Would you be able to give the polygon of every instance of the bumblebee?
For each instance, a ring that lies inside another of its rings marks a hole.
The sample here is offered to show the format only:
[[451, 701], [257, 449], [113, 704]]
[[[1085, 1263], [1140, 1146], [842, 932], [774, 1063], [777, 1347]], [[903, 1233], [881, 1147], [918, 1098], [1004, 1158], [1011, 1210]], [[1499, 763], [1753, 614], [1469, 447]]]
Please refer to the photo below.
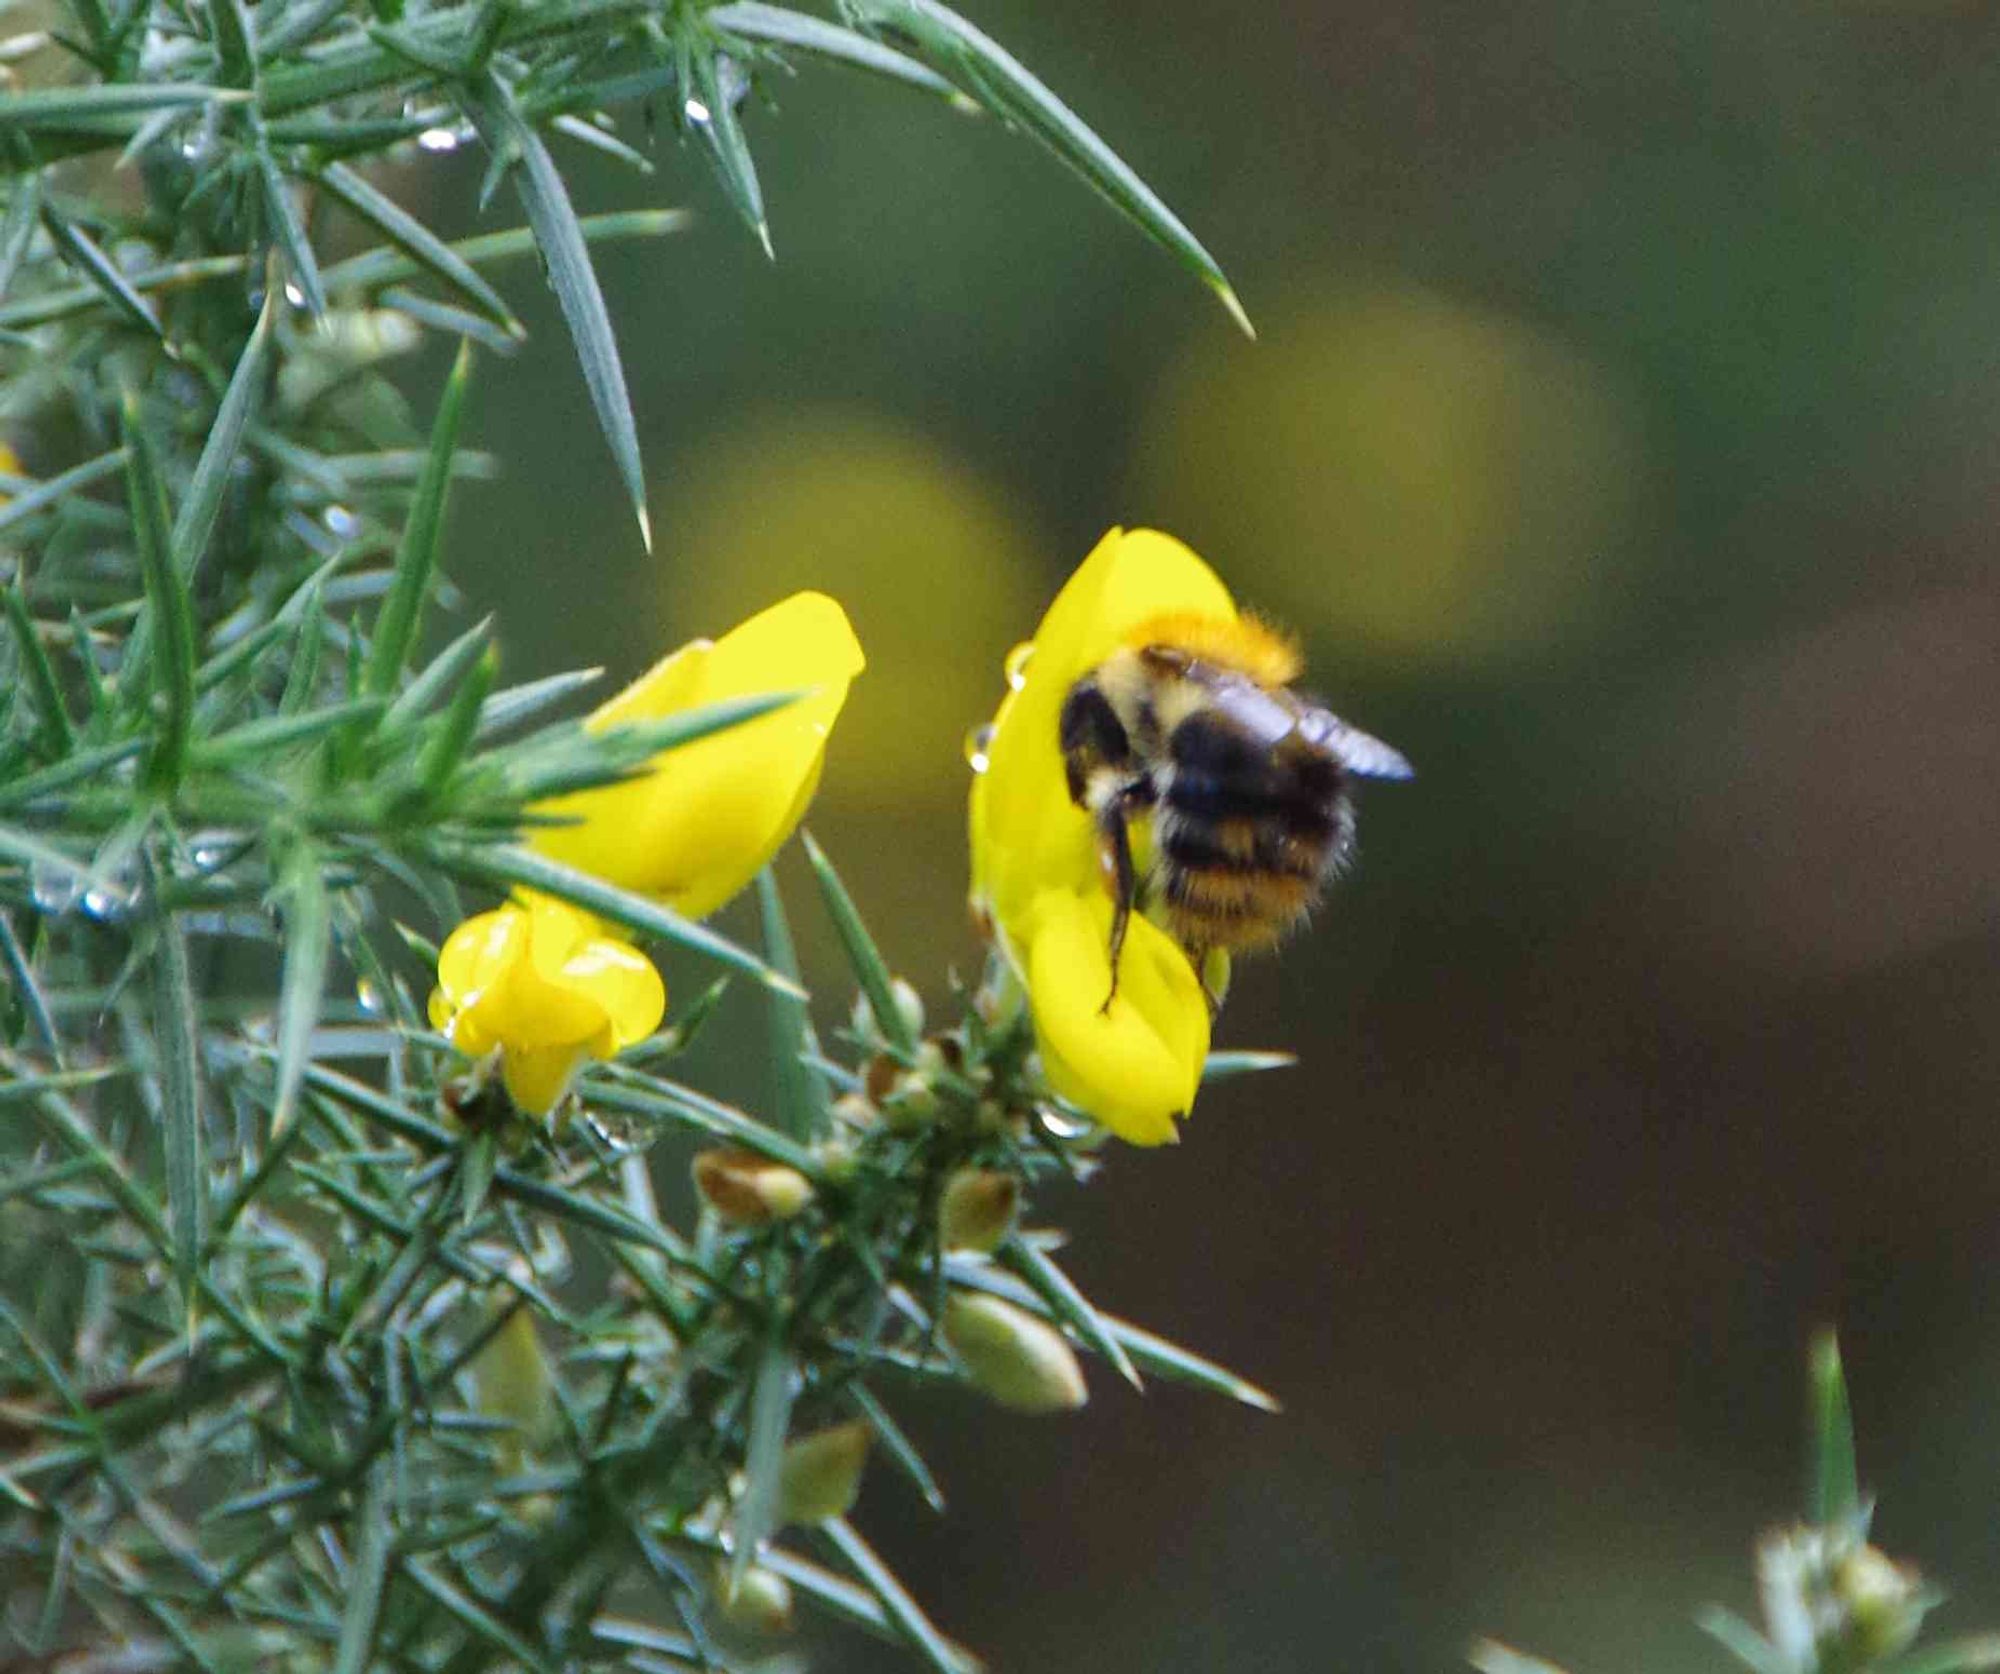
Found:
[[[1059, 737], [1070, 797], [1092, 817], [1114, 906], [1110, 950], [1114, 999], [1119, 958], [1134, 907], [1154, 913], [1201, 971], [1209, 954], [1269, 948], [1302, 920], [1352, 855], [1355, 823], [1351, 779], [1409, 779], [1413, 770], [1400, 753], [1290, 689], [1302, 667], [1296, 645], [1256, 619], [1168, 614], [1143, 622], [1120, 648], [1071, 687], [1060, 710]], [[1144, 872], [1134, 858], [1134, 826], [1150, 839]]]

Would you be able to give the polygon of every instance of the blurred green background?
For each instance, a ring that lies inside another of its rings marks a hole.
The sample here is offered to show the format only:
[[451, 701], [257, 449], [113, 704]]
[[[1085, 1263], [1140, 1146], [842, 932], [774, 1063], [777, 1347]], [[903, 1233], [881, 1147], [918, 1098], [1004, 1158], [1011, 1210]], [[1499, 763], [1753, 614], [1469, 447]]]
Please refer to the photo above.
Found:
[[[1000, 660], [1107, 524], [1157, 523], [1308, 641], [1314, 682], [1337, 709], [1407, 750], [1421, 777], [1367, 796], [1361, 864], [1306, 941], [1240, 971], [1219, 1044], [1296, 1048], [1300, 1068], [1207, 1096], [1178, 1151], [1121, 1154], [1094, 1190], [1038, 1207], [1074, 1231], [1073, 1269], [1098, 1299], [1237, 1365], [1285, 1400], [1275, 1420], [1162, 1386], [1140, 1400], [1101, 1373], [1080, 1419], [1030, 1422], [943, 1400], [914, 1415], [953, 1500], [940, 1525], [885, 1471], [865, 1494], [861, 1520], [941, 1619], [1004, 1670], [1449, 1670], [1483, 1631], [1595, 1674], [1721, 1667], [1689, 1615], [1705, 1599], [1750, 1606], [1750, 1542], [1799, 1505], [1804, 1344], [1818, 1323], [1842, 1328], [1881, 1541], [1952, 1588], [1940, 1630], [2000, 1622], [2000, 1270], [1996, 1270], [2000, 849], [2000, 8], [1970, 2], [1289, 0], [1263, 7], [983, 0], [968, 9], [1125, 152], [1219, 256], [1263, 334], [1248, 344], [1197, 286], [1026, 143], [899, 90], [810, 67], [750, 113], [779, 259], [768, 263], [690, 151], [663, 137], [652, 181], [569, 155], [581, 208], [691, 203], [693, 232], [600, 255], [644, 437], [659, 557], [641, 553], [549, 298], [519, 279], [535, 342], [484, 377], [475, 433], [508, 472], [461, 495], [450, 531], [456, 579], [503, 620], [512, 676], [603, 662], [616, 677], [805, 583], [843, 598], [873, 659], [837, 735], [814, 821], [900, 967], [942, 1008], [947, 970], [978, 961], [963, 909], [963, 735], [997, 700]], [[711, 1039], [710, 1070], [753, 1097], [760, 1037], [747, 1005]], [[880, 1646], [830, 1636], [818, 1667], [899, 1667]], [[846, 1004], [829, 942], [812, 925], [828, 1021]], [[438, 195], [469, 201], [476, 157]]]

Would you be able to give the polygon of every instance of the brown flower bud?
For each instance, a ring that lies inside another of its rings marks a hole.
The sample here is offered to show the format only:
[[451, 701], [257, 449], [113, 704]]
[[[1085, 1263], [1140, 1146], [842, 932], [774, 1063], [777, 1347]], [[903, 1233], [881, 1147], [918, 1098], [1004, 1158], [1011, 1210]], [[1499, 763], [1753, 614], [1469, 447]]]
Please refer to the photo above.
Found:
[[963, 1169], [950, 1176], [940, 1197], [939, 1234], [943, 1247], [991, 1251], [1003, 1241], [1014, 1226], [1020, 1203], [1020, 1181], [1015, 1175], [995, 1170]]
[[794, 1217], [814, 1198], [812, 1183], [796, 1170], [741, 1149], [716, 1149], [697, 1154], [692, 1165], [693, 1181], [706, 1203], [725, 1219], [740, 1225], [759, 1226]]

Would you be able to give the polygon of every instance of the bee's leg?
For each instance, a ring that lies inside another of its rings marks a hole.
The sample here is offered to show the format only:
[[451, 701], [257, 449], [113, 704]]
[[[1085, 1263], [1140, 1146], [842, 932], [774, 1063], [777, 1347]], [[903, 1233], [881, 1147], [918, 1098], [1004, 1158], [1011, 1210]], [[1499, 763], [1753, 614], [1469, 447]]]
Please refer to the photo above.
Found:
[[1099, 1013], [1106, 1013], [1117, 996], [1120, 962], [1138, 887], [1125, 812], [1120, 802], [1113, 801], [1097, 815], [1099, 842], [1110, 864], [1114, 908], [1109, 945], [1111, 985]]

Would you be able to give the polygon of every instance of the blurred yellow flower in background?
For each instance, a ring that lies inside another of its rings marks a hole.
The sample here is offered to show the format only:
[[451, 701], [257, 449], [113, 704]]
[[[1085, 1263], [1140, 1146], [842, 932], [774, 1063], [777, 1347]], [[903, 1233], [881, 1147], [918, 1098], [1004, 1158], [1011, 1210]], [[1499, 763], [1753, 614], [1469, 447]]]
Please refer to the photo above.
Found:
[[545, 1115], [560, 1101], [584, 1060], [608, 1058], [652, 1033], [664, 1014], [666, 998], [662, 980], [650, 961], [629, 944], [602, 934], [591, 916], [546, 896], [533, 895], [464, 921], [439, 952], [437, 986], [428, 1003], [431, 1023], [456, 1046], [472, 1056], [500, 1050], [504, 1084], [517, 1107], [529, 1115]]
[[715, 641], [697, 640], [668, 655], [586, 720], [588, 731], [662, 717], [733, 698], [798, 688], [806, 693], [797, 703], [663, 754], [637, 779], [541, 802], [535, 811], [576, 822], [534, 830], [529, 841], [540, 853], [698, 919], [714, 911], [751, 881], [797, 826], [819, 782], [828, 734], [866, 660], [841, 605], [823, 594], [803, 591], [775, 604]]
[[1359, 286], [1326, 289], [1261, 313], [1262, 347], [1252, 356], [1202, 337], [1157, 386], [1140, 429], [1127, 495], [1204, 542], [1261, 555], [1258, 596], [1300, 631], [1392, 665], [1468, 665], [1532, 656], [1576, 635], [1626, 591], [1647, 467], [1638, 418], [1613, 373], [1541, 323], [1419, 288]]
[[1135, 627], [1166, 612], [1236, 618], [1235, 602], [1216, 575], [1187, 546], [1155, 530], [1111, 530], [1052, 602], [1032, 641], [1008, 659], [1009, 691], [995, 718], [971, 792], [972, 902], [976, 913], [991, 923], [1004, 955], [1025, 984], [1047, 1075], [1055, 1089], [1129, 1143], [1156, 1144], [1174, 1140], [1175, 1120], [1190, 1109], [1209, 1046], [1209, 1010], [1201, 983], [1182, 950], [1164, 931], [1135, 915], [1121, 955], [1116, 993], [1108, 1006], [1111, 902], [1090, 817], [1070, 799], [1059, 742], [1059, 714], [1071, 686], [1120, 646]]
[[[740, 416], [691, 449], [674, 474], [678, 539], [701, 561], [657, 572], [661, 610], [676, 622], [732, 621], [768, 589], [817, 586], [848, 602], [874, 663], [842, 720], [841, 771], [824, 801], [873, 821], [885, 795], [905, 806], [941, 807], [958, 796], [957, 781], [935, 770], [944, 753], [958, 751], [968, 721], [989, 702], [988, 668], [1009, 642], [1005, 624], [1028, 620], [1046, 596], [1038, 554], [1046, 545], [1025, 521], [1020, 498], [955, 451], [944, 436], [904, 427], [863, 406], [784, 407]], [[962, 889], [962, 853], [956, 841], [936, 847], [934, 864], [949, 868], [951, 890]]]

